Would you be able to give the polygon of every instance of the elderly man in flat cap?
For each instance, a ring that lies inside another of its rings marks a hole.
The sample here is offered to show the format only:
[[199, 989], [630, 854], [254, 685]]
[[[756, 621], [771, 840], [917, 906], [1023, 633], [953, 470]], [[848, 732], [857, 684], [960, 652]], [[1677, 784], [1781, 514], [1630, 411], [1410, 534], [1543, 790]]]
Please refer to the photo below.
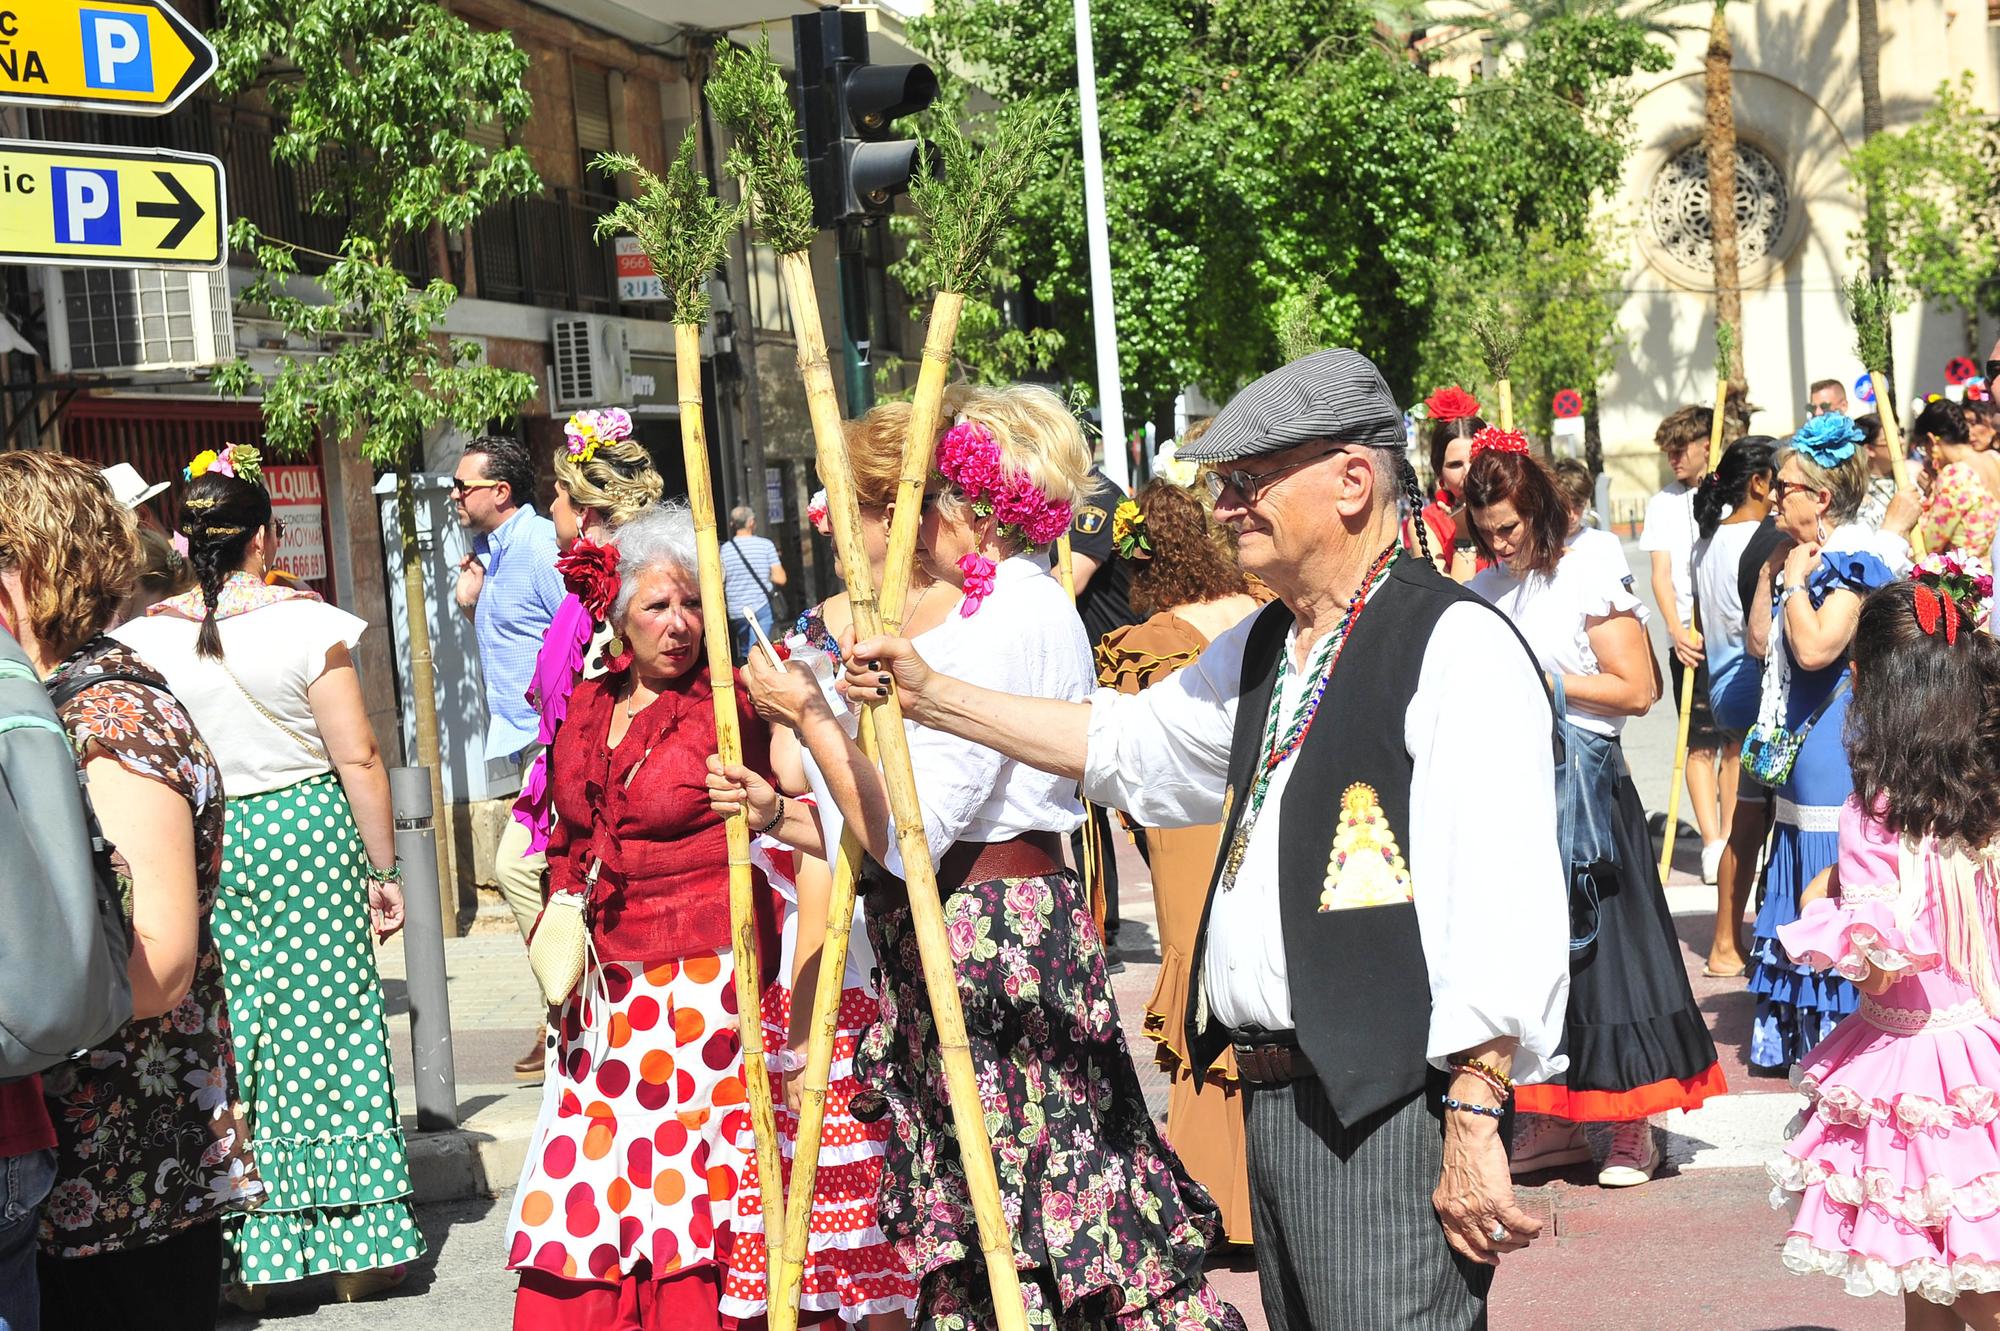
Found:
[[1181, 456], [1208, 464], [1216, 517], [1236, 530], [1242, 564], [1278, 591], [1280, 600], [1214, 641], [1196, 662], [1137, 696], [1102, 690], [1087, 704], [1007, 697], [932, 672], [906, 639], [876, 638], [854, 646], [845, 683], [852, 697], [874, 699], [895, 680], [907, 716], [1080, 781], [1087, 795], [1155, 827], [1223, 822], [1225, 832], [1192, 962], [1187, 1038], [1198, 1069], [1233, 1044], [1243, 1082], [1257, 1260], [1269, 1324], [1292, 1331], [1452, 1331], [1483, 1326], [1493, 1267], [1542, 1228], [1515, 1204], [1499, 1119], [1514, 1083], [1558, 1071], [1568, 978], [1566, 888], [1557, 853], [1550, 700], [1528, 651], [1499, 613], [1400, 548], [1400, 507], [1417, 488], [1405, 458], [1403, 418], [1374, 364], [1339, 348], [1304, 357], [1245, 388]]

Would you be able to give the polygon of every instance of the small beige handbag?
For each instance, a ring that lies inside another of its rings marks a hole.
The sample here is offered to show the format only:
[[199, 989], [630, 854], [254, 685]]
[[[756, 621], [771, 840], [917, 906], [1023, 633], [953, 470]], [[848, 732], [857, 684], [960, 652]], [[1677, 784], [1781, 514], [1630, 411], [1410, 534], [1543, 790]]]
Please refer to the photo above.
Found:
[[529, 948], [530, 966], [549, 1006], [564, 1005], [583, 977], [590, 945], [590, 928], [585, 915], [589, 893], [598, 876], [601, 861], [594, 861], [587, 875], [583, 892], [562, 891], [552, 894], [539, 917]]

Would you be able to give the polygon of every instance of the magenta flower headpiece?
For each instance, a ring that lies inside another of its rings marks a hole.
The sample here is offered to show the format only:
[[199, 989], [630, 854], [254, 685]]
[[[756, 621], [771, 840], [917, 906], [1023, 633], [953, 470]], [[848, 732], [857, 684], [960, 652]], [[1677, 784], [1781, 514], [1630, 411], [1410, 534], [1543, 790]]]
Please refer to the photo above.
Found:
[[565, 426], [567, 454], [579, 462], [588, 462], [601, 444], [631, 437], [633, 426], [630, 414], [622, 408], [581, 410], [571, 416]]
[[962, 421], [948, 430], [938, 444], [934, 465], [938, 472], [980, 517], [995, 516], [1030, 547], [1044, 547], [1057, 539], [1071, 524], [1071, 504], [1046, 497], [1025, 474], [1007, 474], [1000, 450], [987, 427], [975, 421]]

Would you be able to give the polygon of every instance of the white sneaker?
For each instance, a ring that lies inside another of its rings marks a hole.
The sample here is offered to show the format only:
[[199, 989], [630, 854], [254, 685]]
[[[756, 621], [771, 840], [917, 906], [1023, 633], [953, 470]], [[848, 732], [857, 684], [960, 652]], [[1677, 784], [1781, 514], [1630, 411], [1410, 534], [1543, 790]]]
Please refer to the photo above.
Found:
[[1516, 1117], [1509, 1171], [1515, 1175], [1523, 1175], [1560, 1166], [1591, 1161], [1591, 1151], [1580, 1124], [1540, 1114], [1521, 1114]]
[[1630, 1187], [1649, 1182], [1663, 1160], [1649, 1118], [1617, 1124], [1611, 1146], [1598, 1177], [1599, 1186], [1610, 1188]]
[[1704, 884], [1713, 885], [1717, 883], [1720, 860], [1726, 845], [1722, 840], [1705, 844], [1702, 849], [1700, 859], [1702, 880]]

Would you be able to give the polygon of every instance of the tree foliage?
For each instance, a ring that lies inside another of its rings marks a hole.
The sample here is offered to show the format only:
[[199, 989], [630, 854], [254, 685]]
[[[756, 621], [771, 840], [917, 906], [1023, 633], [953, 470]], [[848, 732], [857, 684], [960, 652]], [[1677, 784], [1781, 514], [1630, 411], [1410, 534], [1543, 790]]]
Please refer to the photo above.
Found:
[[1850, 236], [1853, 251], [1859, 258], [1881, 252], [1898, 284], [1932, 302], [1961, 312], [1971, 324], [1980, 314], [2000, 313], [2000, 121], [1977, 109], [1968, 74], [1961, 82], [1941, 84], [1935, 105], [1907, 129], [1875, 135], [1847, 158], [1854, 186], [1873, 205], [1864, 211], [1862, 226]]
[[[468, 430], [516, 413], [536, 392], [533, 377], [485, 365], [476, 342], [443, 338], [438, 329], [458, 292], [446, 279], [415, 286], [398, 266], [398, 254], [439, 228], [459, 232], [493, 204], [539, 187], [525, 149], [490, 149], [467, 136], [468, 127], [490, 121], [515, 128], [531, 110], [523, 80], [529, 59], [505, 33], [483, 33], [427, 0], [225, 0], [213, 39], [220, 55], [219, 87], [227, 95], [258, 88], [283, 121], [273, 154], [318, 185], [304, 203], [309, 211], [343, 223], [339, 252], [323, 255], [238, 217], [231, 229], [232, 245], [255, 256], [260, 271], [241, 296], [245, 304], [262, 305], [287, 332], [331, 347], [324, 355], [284, 355], [269, 382], [245, 360], [224, 367], [215, 378], [219, 392], [244, 395], [262, 384], [266, 436], [279, 453], [303, 452], [321, 429], [336, 440], [355, 439], [365, 457], [379, 465], [408, 466], [428, 431], [446, 419]], [[310, 281], [301, 274], [307, 268], [325, 267]]]
[[[1381, 5], [1344, 0], [1095, 0], [1096, 62], [1121, 366], [1127, 400], [1153, 419], [1190, 383], [1221, 397], [1278, 362], [1290, 346], [1350, 345], [1370, 354], [1405, 400], [1464, 361], [1471, 298], [1498, 290], [1519, 317], [1546, 323], [1523, 331], [1521, 378], [1589, 389], [1615, 355], [1615, 252], [1592, 212], [1618, 183], [1630, 145], [1631, 75], [1666, 65], [1650, 3], [1629, 8], [1604, 0], [1548, 0], [1552, 13], [1508, 29], [1500, 75], [1469, 84], [1427, 73], [1410, 54]], [[1058, 378], [1093, 380], [1079, 143], [1070, 135], [1053, 150], [1049, 167], [1025, 187], [993, 273], [995, 291], [1029, 299], [1057, 335], [1042, 346]], [[996, 101], [1046, 103], [1075, 86], [1074, 29], [1068, 0], [940, 0], [913, 31], [935, 58], [976, 75]]]

